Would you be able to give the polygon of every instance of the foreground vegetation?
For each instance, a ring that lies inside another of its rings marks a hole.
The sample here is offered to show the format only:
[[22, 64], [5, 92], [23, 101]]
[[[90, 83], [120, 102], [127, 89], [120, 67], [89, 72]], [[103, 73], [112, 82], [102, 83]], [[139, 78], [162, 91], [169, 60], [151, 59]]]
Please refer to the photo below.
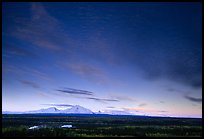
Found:
[[[184, 137], [191, 136], [202, 136], [202, 119], [178, 118], [160, 118], [148, 117], [126, 116], [111, 116], [103, 115], [99, 116], [97, 115], [93, 116], [87, 115], [67, 115], [69, 116], [61, 115], [35, 115], [29, 114], [31, 115], [3, 115], [3, 121], [2, 119], [3, 125], [2, 130], [3, 136], [13, 136], [44, 137], [42, 136], [50, 137], [48, 136], [55, 137], [101, 137], [115, 137], [119, 136], [121, 137], [130, 136], [153, 137], [170, 137], [180, 136]], [[30, 130], [28, 128], [35, 125], [45, 125], [48, 127], [46, 128]], [[65, 124], [72, 124], [74, 128], [68, 128], [66, 129], [58, 127]]]

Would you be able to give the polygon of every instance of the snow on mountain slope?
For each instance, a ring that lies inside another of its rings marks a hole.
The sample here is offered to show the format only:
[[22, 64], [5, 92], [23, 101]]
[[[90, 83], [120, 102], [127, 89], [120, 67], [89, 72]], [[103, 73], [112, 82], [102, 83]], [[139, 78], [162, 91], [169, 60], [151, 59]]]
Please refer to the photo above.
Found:
[[78, 105], [76, 105], [64, 110], [60, 110], [54, 107], [52, 107], [45, 109], [36, 110], [32, 111], [20, 112], [13, 112], [5, 111], [1, 113], [6, 114], [25, 114], [40, 113], [57, 113], [72, 114], [102, 114], [117, 115], [134, 115], [134, 114], [124, 111], [116, 110], [102, 111], [104, 112], [99, 111], [95, 113], [88, 109]]
[[85, 114], [92, 114], [94, 113], [90, 110], [81, 106], [77, 105], [73, 106], [72, 108], [66, 109], [61, 111], [61, 113], [72, 113]]
[[51, 108], [37, 110], [33, 111], [28, 111], [23, 113], [60, 113], [75, 114], [92, 114], [94, 113], [90, 110], [81, 106], [77, 105], [74, 106], [71, 107], [73, 108], [69, 108], [64, 110], [60, 110], [54, 107], [49, 107]]

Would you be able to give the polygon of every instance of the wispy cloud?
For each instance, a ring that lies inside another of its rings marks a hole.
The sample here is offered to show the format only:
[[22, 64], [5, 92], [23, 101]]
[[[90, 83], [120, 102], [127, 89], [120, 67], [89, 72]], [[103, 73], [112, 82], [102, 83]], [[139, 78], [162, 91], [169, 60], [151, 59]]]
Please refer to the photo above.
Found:
[[6, 55], [8, 56], [6, 57], [21, 56], [26, 56], [28, 58], [37, 58], [37, 55], [32, 52], [29, 50], [20, 46], [17, 46], [20, 44], [14, 44], [11, 42], [6, 42], [5, 47], [7, 49], [2, 49], [5, 56]]
[[169, 92], [173, 92], [178, 91], [180, 92], [181, 91], [173, 88], [167, 88], [168, 93]]
[[36, 69], [29, 69], [26, 71], [31, 73], [30, 74], [44, 80], [51, 81], [52, 79], [45, 73]]
[[88, 79], [86, 80], [90, 80], [94, 82], [101, 83], [106, 83], [108, 81], [108, 77], [104, 70], [101, 70], [103, 69], [96, 67], [98, 66], [94, 66], [90, 64], [74, 63], [76, 64], [66, 64], [65, 67], [67, 68], [74, 73], [75, 73], [83, 78]]
[[[155, 80], [166, 79], [183, 85], [192, 87], [194, 89], [198, 89], [202, 87], [202, 55], [201, 51], [202, 49], [201, 44], [197, 44], [195, 50], [193, 45], [189, 44], [188, 47], [184, 47], [182, 43], [177, 45], [172, 45], [172, 47], [160, 47], [159, 54], [156, 49], [149, 48], [147, 44], [147, 48], [140, 48], [138, 45], [138, 51], [132, 52], [133, 57], [131, 60], [137, 64], [137, 68], [139, 68], [143, 71], [144, 75], [144, 77], [148, 80], [154, 81]], [[144, 47], [146, 46], [140, 45]], [[139, 59], [141, 60], [136, 60]]]
[[37, 69], [30, 68], [22, 66], [6, 65], [5, 63], [2, 69], [3, 69], [3, 74], [8, 73], [13, 73], [17, 75], [18, 76], [20, 76], [17, 79], [22, 77], [22, 75], [31, 76], [35, 78], [48, 81], [52, 81], [52, 78], [45, 73]]
[[65, 89], [57, 89], [55, 90], [63, 93], [73, 94], [80, 95], [87, 95], [91, 96], [95, 93], [89, 91], [76, 89], [71, 88], [67, 88]]
[[148, 111], [146, 112], [150, 111], [151, 111], [151, 112], [156, 110], [152, 109], [151, 109], [143, 107], [126, 107], [122, 108], [122, 109], [130, 111]]
[[57, 97], [51, 95], [53, 94], [50, 92], [41, 91], [37, 91], [36, 94], [37, 94], [39, 98], [46, 99], [44, 98], [52, 100], [53, 102], [53, 100], [58, 101], [59, 101]]
[[[96, 38], [92, 38], [92, 34], [90, 35], [84, 34], [81, 36], [86, 36], [90, 39], [85, 39], [85, 41], [80, 39], [73, 38], [71, 31], [67, 29], [67, 25], [66, 25], [54, 16], [47, 11], [46, 6], [41, 3], [35, 2], [37, 3], [31, 3], [31, 9], [30, 7], [31, 14], [31, 18], [24, 18], [22, 19], [16, 18], [16, 22], [14, 27], [11, 31], [11, 35], [16, 38], [27, 43], [33, 44], [29, 46], [34, 49], [38, 48], [42, 48], [44, 53], [54, 52], [59, 59], [65, 57], [70, 61], [74, 60], [75, 61], [81, 61], [83, 54], [87, 57], [87, 56], [91, 59], [98, 59], [102, 60], [107, 59], [106, 61], [111, 61], [113, 53], [110, 50], [110, 44], [104, 40], [100, 37]], [[86, 64], [80, 65], [73, 64], [73, 65], [66, 66], [72, 71], [82, 77], [86, 79], [100, 84], [108, 82], [108, 77], [104, 71], [100, 68], [97, 68], [94, 64], [94, 66]], [[5, 58], [8, 56], [4, 54]], [[59, 61], [57, 60], [52, 63]], [[39, 55], [42, 56], [44, 55]]]
[[163, 101], [158, 101], [163, 104], [164, 103], [166, 102]]
[[121, 101], [133, 101], [134, 102], [138, 100], [133, 97], [122, 95], [114, 94], [112, 95], [111, 96], [111, 97], [117, 99]]
[[36, 89], [39, 89], [41, 87], [39, 85], [31, 81], [24, 80], [20, 80], [21, 83], [28, 86], [32, 87]]
[[60, 23], [57, 19], [49, 14], [46, 10], [42, 3], [31, 3], [31, 19], [18, 20], [16, 24], [17, 26], [13, 32], [12, 34], [16, 37], [20, 39], [28, 42], [40, 48], [44, 48], [50, 50], [60, 50], [61, 48], [60, 46], [68, 45], [69, 44], [66, 38], [66, 33], [64, 33]]
[[198, 103], [202, 103], [202, 98], [197, 98], [186, 95], [184, 97], [190, 101]]
[[164, 113], [165, 113], [169, 111], [161, 110], [157, 112]]
[[3, 64], [2, 67], [2, 72], [4, 73], [8, 73], [13, 72], [17, 73], [16, 68], [15, 66], [6, 64]]
[[[96, 97], [94, 92], [92, 92], [84, 90], [69, 88], [64, 88], [62, 89], [56, 89], [56, 91], [66, 94], [67, 92], [67, 94], [71, 94], [75, 97], [77, 98], [84, 99], [94, 100], [100, 102], [106, 103], [107, 102], [117, 102], [121, 101], [117, 99], [106, 98]], [[90, 96], [92, 97], [87, 97]]]
[[[115, 53], [112, 48], [115, 46], [111, 44], [114, 42], [107, 41], [107, 40], [99, 36], [98, 33], [102, 31], [104, 29], [99, 29], [99, 27], [95, 33], [93, 31], [93, 35], [87, 37], [87, 43], [83, 44], [83, 50], [89, 55], [94, 58], [100, 59], [104, 61], [108, 64], [115, 65], [119, 66], [120, 60], [122, 58], [117, 57], [117, 59]], [[96, 53], [96, 52], [100, 52], [101, 53]], [[86, 46], [88, 45], [89, 47]]]
[[167, 89], [168, 92], [174, 92], [185, 93], [187, 92], [179, 89], [178, 89], [170, 87], [168, 88]]
[[148, 104], [144, 103], [142, 103], [137, 106], [141, 107], [146, 106]]
[[110, 108], [111, 109], [116, 107], [110, 106], [109, 106], [105, 108]]
[[74, 105], [66, 104], [40, 104], [43, 105], [52, 106], [65, 107], [72, 107]]
[[115, 99], [111, 99], [103, 98], [89, 97], [87, 97], [87, 99], [96, 100], [96, 101], [109, 102], [119, 102], [119, 100]]

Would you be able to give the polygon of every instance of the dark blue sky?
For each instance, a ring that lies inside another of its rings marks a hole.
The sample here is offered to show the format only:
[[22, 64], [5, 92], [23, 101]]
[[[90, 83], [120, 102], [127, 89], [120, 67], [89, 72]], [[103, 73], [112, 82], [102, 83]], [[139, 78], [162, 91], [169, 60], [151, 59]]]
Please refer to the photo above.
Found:
[[73, 3], [8, 3], [3, 3], [2, 17], [3, 15], [2, 28], [3, 50], [2, 54], [3, 62], [3, 99], [3, 110], [10, 110], [21, 111], [41, 108], [47, 106], [81, 105], [95, 111], [123, 110], [138, 114], [159, 115], [182, 116], [201, 117], [202, 113], [202, 84], [201, 58], [202, 56], [202, 11], [201, 3], [153, 3], [149, 2], [143, 3], [138, 2], [134, 3]]

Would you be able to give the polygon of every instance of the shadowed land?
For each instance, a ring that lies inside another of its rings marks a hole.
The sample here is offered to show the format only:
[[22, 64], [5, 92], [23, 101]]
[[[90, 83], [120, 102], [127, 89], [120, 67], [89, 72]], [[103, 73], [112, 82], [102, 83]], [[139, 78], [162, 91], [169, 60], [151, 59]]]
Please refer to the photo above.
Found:
[[[110, 137], [117, 136], [122, 137], [126, 136], [155, 137], [165, 136], [170, 137], [183, 136], [181, 137], [196, 136], [202, 136], [202, 118], [180, 118], [158, 117], [134, 116], [94, 115], [79, 114], [69, 115], [61, 115], [53, 114], [55, 115], [45, 114], [21, 114], [19, 115], [3, 115], [3, 125], [2, 130], [3, 136], [19, 136], [40, 137], [44, 136], [51, 137], [101, 137], [109, 136]], [[44, 126], [44, 128], [29, 130], [28, 128], [35, 125], [39, 125]], [[60, 126], [68, 124], [73, 125], [73, 128], [60, 128]]]

